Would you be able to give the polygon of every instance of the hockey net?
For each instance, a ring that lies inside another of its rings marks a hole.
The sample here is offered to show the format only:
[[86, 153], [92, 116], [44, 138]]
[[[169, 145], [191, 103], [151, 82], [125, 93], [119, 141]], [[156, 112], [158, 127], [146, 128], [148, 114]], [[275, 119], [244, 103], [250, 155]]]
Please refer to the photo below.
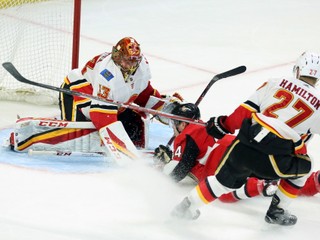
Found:
[[[0, 0], [0, 58], [1, 64], [4, 62], [12, 62], [25, 77], [31, 80], [56, 86], [60, 86], [65, 76], [72, 69], [72, 54], [79, 54], [73, 53], [73, 40], [74, 0]], [[41, 105], [58, 104], [58, 93], [18, 82], [1, 66], [0, 69], [0, 100], [7, 100], [24, 101]]]

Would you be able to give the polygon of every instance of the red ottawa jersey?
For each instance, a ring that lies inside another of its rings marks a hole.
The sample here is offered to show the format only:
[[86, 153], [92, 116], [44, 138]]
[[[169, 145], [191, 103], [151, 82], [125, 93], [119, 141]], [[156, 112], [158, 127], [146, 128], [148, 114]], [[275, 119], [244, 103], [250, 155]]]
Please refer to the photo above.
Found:
[[176, 138], [174, 142], [173, 150], [173, 154], [171, 164], [175, 166], [173, 170], [170, 174], [176, 181], [180, 181], [188, 175], [198, 182], [199, 181], [205, 178], [208, 174], [213, 175], [218, 164], [221, 158], [227, 147], [232, 141], [235, 137], [231, 135], [227, 135], [222, 139], [216, 142], [214, 138], [207, 134], [205, 127], [193, 124], [189, 124]]

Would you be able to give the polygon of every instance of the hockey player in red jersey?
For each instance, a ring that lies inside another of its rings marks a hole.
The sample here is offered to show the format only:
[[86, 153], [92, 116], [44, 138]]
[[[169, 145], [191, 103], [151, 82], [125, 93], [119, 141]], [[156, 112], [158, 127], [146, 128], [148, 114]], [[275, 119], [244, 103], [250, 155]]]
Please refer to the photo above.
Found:
[[172, 216], [188, 219], [197, 219], [200, 215], [200, 208], [216, 199], [220, 196], [240, 188], [245, 183], [247, 178], [252, 175], [267, 179], [280, 179], [278, 190], [273, 196], [271, 203], [265, 217], [265, 222], [282, 225], [294, 225], [297, 221], [297, 217], [286, 210], [291, 201], [299, 195], [300, 190], [305, 184], [310, 174], [312, 162], [307, 153], [306, 143], [312, 133], [319, 134], [320, 100], [320, 94], [315, 86], [320, 76], [320, 55], [306, 51], [298, 59], [294, 69], [294, 77], [269, 80], [256, 90], [250, 98], [242, 104], [229, 116], [212, 117], [207, 123], [207, 132], [214, 137], [219, 139], [230, 133], [234, 133], [236, 129], [240, 129], [237, 136], [223, 156], [215, 174], [207, 177], [196, 186], [172, 211]]
[[[161, 145], [155, 149], [155, 155], [154, 157], [156, 166], [161, 169], [165, 174], [170, 176], [174, 181], [179, 182], [187, 177], [191, 178], [197, 183], [205, 179], [206, 177], [214, 174], [224, 153], [235, 138], [234, 135], [227, 134], [221, 139], [216, 140], [205, 131], [205, 127], [181, 121], [176, 121], [170, 120], [170, 124], [175, 132], [175, 139], [173, 143], [173, 151], [167, 146]], [[268, 196], [272, 196], [276, 189], [275, 182], [271, 182], [260, 179], [251, 176], [242, 187], [229, 193], [221, 195], [218, 199], [223, 202], [233, 202], [261, 195]], [[175, 103], [175, 106], [171, 112], [173, 114], [193, 119], [200, 119], [200, 110], [195, 104], [189, 103], [183, 104]], [[311, 175], [306, 184], [301, 190], [301, 195], [312, 196], [320, 191], [319, 182], [319, 171]]]
[[[236, 137], [232, 135], [227, 135], [221, 139], [216, 141], [213, 137], [208, 134], [205, 127], [181, 121], [170, 120], [170, 124], [175, 132], [175, 138], [173, 144], [173, 152], [168, 147], [161, 145], [155, 149], [155, 161], [157, 166], [162, 169], [165, 174], [170, 176], [174, 180], [178, 182], [184, 179], [188, 176], [197, 182], [202, 181], [206, 176], [213, 175], [223, 154], [234, 139]], [[274, 192], [275, 186], [256, 178], [248, 178], [247, 182], [242, 188], [228, 194], [223, 195], [219, 199], [224, 202], [234, 202], [241, 199], [245, 199], [260, 195], [271, 196]], [[196, 119], [200, 119], [200, 110], [195, 104], [189, 103], [182, 104], [176, 103], [171, 113], [175, 115]]]
[[[82, 69], [73, 69], [66, 77], [62, 85], [63, 88], [86, 93], [103, 98], [124, 103], [134, 103], [140, 106], [160, 110], [164, 103], [159, 92], [153, 88], [150, 82], [151, 76], [150, 70], [148, 62], [141, 52], [140, 45], [133, 37], [124, 37], [112, 48], [112, 52], [106, 52], [95, 57], [86, 63]], [[137, 147], [145, 147], [145, 122], [147, 117], [144, 113], [136, 112], [129, 109], [123, 109], [109, 103], [92, 100], [76, 96], [72, 96], [61, 93], [59, 99], [59, 103], [61, 111], [61, 119], [71, 121], [91, 121], [98, 130], [118, 120], [122, 122], [126, 131], [131, 139]]]

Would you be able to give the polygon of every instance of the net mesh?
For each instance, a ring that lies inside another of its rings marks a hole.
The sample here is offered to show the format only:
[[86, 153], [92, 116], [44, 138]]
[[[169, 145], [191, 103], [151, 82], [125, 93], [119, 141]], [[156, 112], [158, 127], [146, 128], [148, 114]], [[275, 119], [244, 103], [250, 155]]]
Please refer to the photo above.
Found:
[[[72, 57], [73, 6], [73, 0], [31, 1], [33, 0], [1, 0], [0, 5], [0, 62], [12, 62], [21, 74], [28, 79], [39, 82], [56, 86], [60, 86], [65, 76], [71, 69]], [[42, 105], [58, 104], [58, 93], [53, 91], [18, 82], [2, 67], [0, 67], [0, 100], [7, 100], [24, 101]]]

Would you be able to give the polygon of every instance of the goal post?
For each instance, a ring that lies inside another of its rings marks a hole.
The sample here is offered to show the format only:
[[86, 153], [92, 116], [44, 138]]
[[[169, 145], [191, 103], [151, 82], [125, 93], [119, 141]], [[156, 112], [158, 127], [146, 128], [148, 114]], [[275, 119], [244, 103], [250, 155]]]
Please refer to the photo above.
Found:
[[[71, 69], [78, 66], [79, 51], [81, 0], [0, 0], [0, 62], [12, 62], [18, 67], [25, 76], [38, 82], [49, 84], [56, 86], [60, 86], [64, 78]], [[54, 104], [58, 104], [58, 95], [55, 91], [46, 90], [21, 83], [15, 80], [2, 66], [0, 69], [0, 100], [5, 100], [24, 101], [36, 104], [45, 105]]]
[[72, 57], [72, 69], [78, 68], [79, 58], [80, 39], [80, 31], [81, 13], [81, 0], [74, 0], [74, 8], [73, 27], [73, 38]]

